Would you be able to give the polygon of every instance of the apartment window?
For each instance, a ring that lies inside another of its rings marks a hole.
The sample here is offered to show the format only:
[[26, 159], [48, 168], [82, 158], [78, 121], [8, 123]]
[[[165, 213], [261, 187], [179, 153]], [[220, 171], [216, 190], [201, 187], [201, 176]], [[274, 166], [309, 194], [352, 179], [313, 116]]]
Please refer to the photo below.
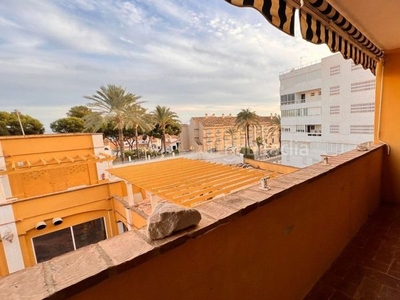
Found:
[[336, 114], [340, 114], [340, 106], [338, 105], [334, 106], [330, 106], [330, 113], [331, 115]]
[[307, 116], [308, 114], [308, 108], [305, 108], [301, 109], [296, 109], [282, 110], [281, 112], [281, 116], [284, 117], [294, 117]]
[[351, 106], [351, 113], [361, 113], [374, 112], [375, 110], [375, 103], [373, 102], [369, 102], [371, 103], [367, 103], [353, 104]]
[[290, 132], [290, 128], [288, 127], [282, 127], [282, 131], [285, 132]]
[[332, 86], [334, 87], [330, 87], [330, 96], [337, 95], [341, 94], [340, 93], [340, 86]]
[[306, 129], [307, 134], [308, 132], [308, 136], [321, 136], [321, 125], [306, 125], [305, 127]]
[[295, 102], [295, 94], [288, 94], [286, 95], [281, 95], [281, 105], [285, 105], [294, 104]]
[[375, 89], [375, 80], [367, 80], [369, 81], [365, 81], [354, 83], [351, 84], [351, 92], [357, 92], [362, 91], [371, 90]]
[[302, 95], [301, 93], [301, 103], [305, 103], [305, 99], [306, 99], [304, 92]]
[[339, 125], [330, 125], [330, 133], [333, 134], [338, 134], [339, 132]]
[[296, 132], [305, 132], [305, 126], [303, 125], [296, 125]]
[[337, 66], [332, 66], [330, 69], [330, 76], [331, 76], [335, 75], [340, 74], [340, 65], [335, 65]]
[[321, 96], [321, 91], [318, 91], [318, 95]]
[[315, 96], [315, 92], [312, 92], [311, 95], [311, 97]]
[[372, 125], [350, 125], [350, 133], [353, 134], [373, 134], [374, 132], [374, 126]]
[[43, 262], [60, 255], [100, 241], [106, 239], [106, 233], [103, 217], [95, 220], [90, 221], [70, 227], [46, 234], [41, 236], [35, 237], [32, 239], [37, 263]]

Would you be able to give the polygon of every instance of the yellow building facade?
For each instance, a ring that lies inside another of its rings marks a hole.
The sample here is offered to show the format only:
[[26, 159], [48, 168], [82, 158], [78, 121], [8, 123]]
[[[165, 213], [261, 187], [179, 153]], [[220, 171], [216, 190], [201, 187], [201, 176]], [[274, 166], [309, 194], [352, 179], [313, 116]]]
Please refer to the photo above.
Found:
[[[204, 117], [192, 117], [188, 126], [184, 127], [181, 135], [182, 145], [190, 148], [184, 150], [207, 151], [223, 151], [232, 148], [239, 149], [246, 146], [245, 135], [245, 130], [236, 127], [235, 125], [236, 117], [231, 115], [224, 115], [219, 116], [206, 114]], [[279, 132], [277, 129], [271, 136], [270, 132], [272, 115], [270, 116], [259, 116], [259, 125], [250, 127], [249, 138], [252, 149], [257, 150], [257, 145], [255, 141], [258, 137], [261, 137], [263, 142], [263, 147], [279, 147]], [[189, 142], [184, 142], [184, 137], [187, 138]]]
[[113, 194], [124, 195], [126, 188], [119, 181], [109, 182], [106, 170], [111, 166], [114, 158], [104, 153], [103, 138], [101, 134], [68, 134], [64, 135], [16, 136], [0, 138], [0, 260], [0, 275], [6, 275], [59, 255], [119, 234], [117, 221], [123, 222], [128, 227], [125, 207], [114, 203]]

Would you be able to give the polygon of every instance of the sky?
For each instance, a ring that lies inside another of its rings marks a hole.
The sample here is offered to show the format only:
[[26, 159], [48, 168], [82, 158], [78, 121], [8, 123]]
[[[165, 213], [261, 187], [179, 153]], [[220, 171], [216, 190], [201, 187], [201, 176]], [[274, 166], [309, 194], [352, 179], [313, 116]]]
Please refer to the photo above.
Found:
[[64, 118], [71, 107], [89, 103], [83, 96], [91, 96], [103, 85], [116, 84], [141, 97], [144, 106], [151, 112], [157, 105], [166, 106], [177, 113], [182, 123], [187, 123], [191, 117], [225, 113], [235, 115], [242, 109], [249, 108], [259, 115], [279, 114], [279, 73], [297, 66], [317, 61], [331, 54], [326, 45], [317, 46], [304, 41], [298, 31], [294, 38], [283, 33], [267, 22], [259, 12], [251, 8], [239, 8], [220, 0], [13, 0], [0, 0], [0, 111], [18, 111], [38, 119], [44, 124], [47, 133], [51, 133], [50, 123], [60, 118]]

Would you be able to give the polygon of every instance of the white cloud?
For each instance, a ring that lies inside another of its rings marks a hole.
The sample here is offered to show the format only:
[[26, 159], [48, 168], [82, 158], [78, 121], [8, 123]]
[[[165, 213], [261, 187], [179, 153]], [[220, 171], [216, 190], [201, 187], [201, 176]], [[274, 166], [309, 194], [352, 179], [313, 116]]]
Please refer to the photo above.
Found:
[[83, 96], [93, 94], [101, 85], [118, 84], [143, 97], [150, 111], [158, 104], [168, 106], [179, 114], [181, 120], [187, 122], [191, 116], [207, 113], [226, 114], [236, 114], [240, 109], [249, 107], [262, 114], [279, 112], [279, 72], [297, 66], [302, 55], [304, 63], [320, 58], [330, 53], [325, 46], [318, 47], [307, 43], [299, 38], [292, 38], [276, 30], [255, 10], [237, 8], [218, 0], [208, 0], [206, 4], [199, 0], [139, 1], [109, 0], [39, 1], [10, 1], [0, 8], [0, 26], [3, 35], [0, 45], [0, 87], [2, 91], [1, 110], [18, 109], [23, 113], [32, 112], [33, 116], [48, 123], [64, 116], [69, 107], [87, 103]]
[[0, 15], [0, 26], [3, 27], [10, 27], [8, 26], [19, 28], [21, 27], [16, 23], [10, 20], [5, 17], [1, 17]]

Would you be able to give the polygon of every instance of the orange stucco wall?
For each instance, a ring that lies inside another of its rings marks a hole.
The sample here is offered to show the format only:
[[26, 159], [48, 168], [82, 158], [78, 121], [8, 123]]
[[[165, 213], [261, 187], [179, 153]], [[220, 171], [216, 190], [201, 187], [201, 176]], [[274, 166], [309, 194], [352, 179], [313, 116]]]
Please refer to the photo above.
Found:
[[[26, 267], [33, 266], [36, 262], [32, 241], [33, 238], [92, 220], [100, 218], [104, 218], [108, 238], [118, 234], [116, 215], [114, 208], [113, 195], [127, 196], [126, 186], [120, 181], [99, 180], [97, 165], [98, 161], [94, 154], [103, 149], [102, 136], [97, 134], [58, 134], [56, 135], [20, 136], [0, 137], [0, 153], [2, 161], [6, 163], [7, 170], [4, 176], [8, 176], [8, 180], [13, 201], [11, 202], [16, 228], [15, 237], [17, 234], [23, 261], [18, 267], [25, 266]], [[7, 262], [11, 259], [5, 251], [5, 245], [0, 240], [0, 277], [8, 274]], [[44, 221], [48, 227], [42, 230], [36, 230], [35, 225], [40, 221]], [[54, 226], [51, 220], [55, 217], [61, 217], [63, 221], [61, 225]], [[122, 216], [127, 214], [122, 210]], [[5, 203], [0, 205], [8, 205], [11, 203]]]
[[[16, 164], [19, 162], [23, 163], [23, 167], [13, 170], [7, 167], [12, 196], [19, 199], [61, 191], [74, 186], [95, 184], [99, 182], [95, 161], [88, 161], [74, 162], [74, 164], [62, 164], [55, 162], [64, 160], [67, 157], [72, 158], [81, 156], [86, 157], [89, 153], [94, 155], [94, 148], [92, 134], [59, 134], [55, 135], [21, 136], [2, 137], [0, 141], [2, 150], [6, 164]], [[28, 168], [28, 162], [32, 166]]]
[[3, 245], [2, 246], [3, 241], [0, 241], [0, 276], [5, 276], [9, 274], [9, 272], [6, 259], [5, 256]]
[[99, 283], [74, 296], [73, 299], [165, 299], [266, 299], [293, 300], [302, 299], [338, 255], [379, 203], [381, 186], [380, 179], [384, 148], [381, 147], [357, 159], [353, 160], [288, 191], [281, 193], [279, 197], [247, 214], [212, 230], [142, 264]]
[[[24, 261], [25, 267], [32, 266], [36, 263], [32, 243], [32, 238], [91, 220], [103, 217], [105, 222], [108, 238], [117, 235], [117, 230], [115, 216], [112, 207], [113, 204], [109, 192], [109, 184], [102, 184], [104, 185], [93, 186], [82, 189], [18, 201], [12, 204], [13, 210], [16, 221], [18, 236]], [[45, 221], [48, 226], [42, 230], [36, 230], [35, 226], [38, 221]], [[61, 225], [55, 226], [51, 223], [54, 217], [60, 217], [64, 220]], [[112, 184], [114, 189], [122, 185], [118, 182]]]
[[385, 52], [385, 59], [384, 66], [381, 65], [377, 74], [376, 114], [375, 135], [376, 140], [380, 140], [386, 143], [390, 146], [390, 155], [385, 157], [383, 174], [382, 178], [383, 182], [382, 187], [382, 197], [384, 201], [400, 203], [400, 117], [400, 49]]

